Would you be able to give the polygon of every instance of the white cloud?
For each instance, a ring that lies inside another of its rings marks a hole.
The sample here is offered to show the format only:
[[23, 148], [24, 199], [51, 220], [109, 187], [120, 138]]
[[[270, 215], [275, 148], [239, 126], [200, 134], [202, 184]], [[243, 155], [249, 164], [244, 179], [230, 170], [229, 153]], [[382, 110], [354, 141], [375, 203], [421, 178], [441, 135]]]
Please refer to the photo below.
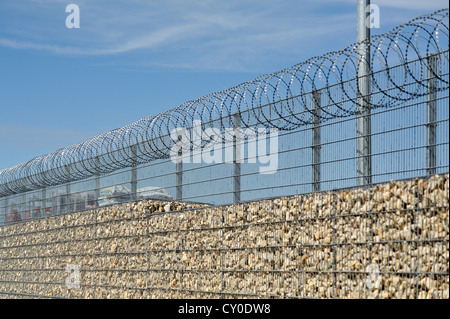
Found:
[[428, 1], [420, 0], [394, 0], [396, 1], [388, 0], [376, 0], [371, 2], [381, 7], [390, 8], [396, 8], [412, 10], [422, 10], [426, 12], [431, 12], [431, 11], [449, 7], [448, 0], [426, 0]]
[[[425, 13], [449, 7], [448, 0], [426, 0], [428, 1], [420, 0], [372, 0], [370, 4], [375, 4], [381, 7], [386, 8], [394, 8], [412, 10], [421, 10]], [[345, 3], [354, 3], [356, 6], [356, 0], [326, 0], [322, 2]]]
[[[309, 1], [299, 4], [295, 1], [284, 1], [275, 3], [267, 0], [229, 1], [198, 0], [192, 1], [171, 0], [159, 1], [122, 0], [113, 2], [105, 1], [79, 1], [81, 12], [81, 29], [70, 33], [64, 26], [65, 11], [59, 9], [66, 1], [57, 1], [29, 0], [30, 5], [24, 7], [12, 6], [13, 13], [19, 18], [24, 11], [35, 19], [34, 24], [39, 25], [39, 34], [34, 33], [33, 22], [27, 24], [13, 23], [14, 28], [8, 28], [0, 32], [0, 46], [17, 49], [46, 51], [53, 54], [77, 56], [123, 56], [131, 53], [119, 63], [128, 64], [169, 66], [196, 69], [229, 69], [238, 70], [258, 62], [262, 63], [280, 54], [295, 56], [311, 55], [312, 48], [319, 43], [323, 45], [322, 53], [344, 48], [333, 46], [333, 42], [344, 46], [355, 41], [354, 26], [354, 12], [322, 12], [319, 8], [327, 3], [355, 3], [355, 0], [327, 0], [320, 3]], [[421, 9], [425, 14], [443, 6], [444, 1], [430, 0], [425, 4], [421, 1], [393, 1], [382, 0], [374, 2], [384, 8]], [[133, 53], [145, 52], [146, 57], [136, 61]], [[393, 17], [386, 14], [383, 19], [390, 22], [404, 17]], [[53, 16], [58, 13], [58, 20]], [[38, 13], [32, 15], [34, 9]]]
[[51, 53], [68, 55], [77, 54], [85, 54], [90, 51], [83, 50], [79, 48], [73, 47], [66, 47], [55, 45], [45, 44], [27, 41], [18, 41], [4, 38], [0, 38], [0, 46], [8, 47], [15, 49], [28, 49], [44, 51], [53, 52]]

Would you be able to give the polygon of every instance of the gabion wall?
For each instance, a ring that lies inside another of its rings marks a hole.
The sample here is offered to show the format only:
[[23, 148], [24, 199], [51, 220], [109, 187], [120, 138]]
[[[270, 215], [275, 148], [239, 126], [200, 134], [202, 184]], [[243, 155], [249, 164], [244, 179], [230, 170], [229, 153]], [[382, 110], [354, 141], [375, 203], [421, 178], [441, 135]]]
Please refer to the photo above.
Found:
[[393, 182], [376, 186], [294, 196], [226, 206], [214, 207], [172, 202], [168, 211], [167, 203], [142, 201], [0, 227], [0, 296], [4, 298], [265, 298], [273, 297], [288, 298], [449, 298], [449, 174], [429, 178]]

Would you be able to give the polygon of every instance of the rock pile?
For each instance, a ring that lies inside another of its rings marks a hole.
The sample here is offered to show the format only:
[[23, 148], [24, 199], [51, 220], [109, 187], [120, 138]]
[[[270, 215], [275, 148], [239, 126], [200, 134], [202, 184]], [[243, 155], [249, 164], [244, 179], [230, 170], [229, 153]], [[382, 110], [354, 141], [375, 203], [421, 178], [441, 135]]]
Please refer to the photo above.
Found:
[[145, 201], [124, 204], [24, 223], [0, 227], [0, 296], [10, 298], [27, 296], [34, 297], [95, 298], [183, 298], [260, 297], [365, 298], [449, 298], [449, 174], [433, 176], [427, 180], [419, 179], [392, 182], [371, 187], [310, 194], [217, 207], [174, 202], [168, 203]]

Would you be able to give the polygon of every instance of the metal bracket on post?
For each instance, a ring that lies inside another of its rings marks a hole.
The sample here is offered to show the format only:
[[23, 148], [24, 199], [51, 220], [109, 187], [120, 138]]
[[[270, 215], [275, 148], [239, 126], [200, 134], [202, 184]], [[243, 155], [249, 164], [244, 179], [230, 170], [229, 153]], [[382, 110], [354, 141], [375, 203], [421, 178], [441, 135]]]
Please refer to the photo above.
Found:
[[370, 13], [366, 10], [370, 5], [370, 0], [358, 0], [357, 5], [357, 38], [358, 46], [357, 50], [358, 54], [357, 83], [358, 88], [357, 97], [357, 149], [356, 153], [357, 157], [357, 182], [358, 186], [368, 185], [372, 183], [371, 137], [371, 111], [370, 107], [371, 103], [370, 76], [370, 28], [367, 24], [368, 17]]
[[312, 119], [312, 192], [320, 192], [321, 167], [320, 169], [321, 157], [321, 130], [320, 126], [321, 108], [321, 91], [315, 90], [312, 94], [312, 101], [313, 105], [312, 110], [313, 110]]
[[437, 123], [436, 125], [437, 115], [437, 83], [438, 61], [438, 56], [429, 56], [427, 59], [427, 96], [426, 119], [426, 159], [427, 175], [436, 175], [436, 144], [437, 142], [436, 131]]
[[236, 113], [234, 116], [234, 128], [235, 136], [234, 134], [233, 153], [233, 203], [240, 203], [241, 199], [241, 164], [243, 155], [241, 149], [241, 143], [243, 143], [242, 139], [241, 120], [240, 114]]

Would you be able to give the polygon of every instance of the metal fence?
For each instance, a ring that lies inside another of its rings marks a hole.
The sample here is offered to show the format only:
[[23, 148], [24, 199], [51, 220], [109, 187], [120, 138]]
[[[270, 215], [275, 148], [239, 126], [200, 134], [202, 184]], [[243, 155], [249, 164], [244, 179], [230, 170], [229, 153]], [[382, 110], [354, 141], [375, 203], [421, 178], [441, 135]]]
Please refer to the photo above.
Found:
[[[218, 205], [243, 202], [264, 198], [330, 190], [445, 173], [449, 172], [449, 89], [448, 8], [415, 19], [382, 35], [374, 36], [367, 42], [355, 43], [340, 51], [325, 54], [276, 73], [265, 75], [231, 89], [211, 94], [158, 115], [145, 118], [123, 128], [115, 130], [0, 172], [0, 225], [47, 217], [140, 199], [156, 199], [206, 203]], [[360, 66], [365, 63], [371, 65], [369, 74], [361, 75]], [[370, 60], [360, 54], [362, 46], [370, 51]], [[369, 84], [369, 93], [362, 87]]]

